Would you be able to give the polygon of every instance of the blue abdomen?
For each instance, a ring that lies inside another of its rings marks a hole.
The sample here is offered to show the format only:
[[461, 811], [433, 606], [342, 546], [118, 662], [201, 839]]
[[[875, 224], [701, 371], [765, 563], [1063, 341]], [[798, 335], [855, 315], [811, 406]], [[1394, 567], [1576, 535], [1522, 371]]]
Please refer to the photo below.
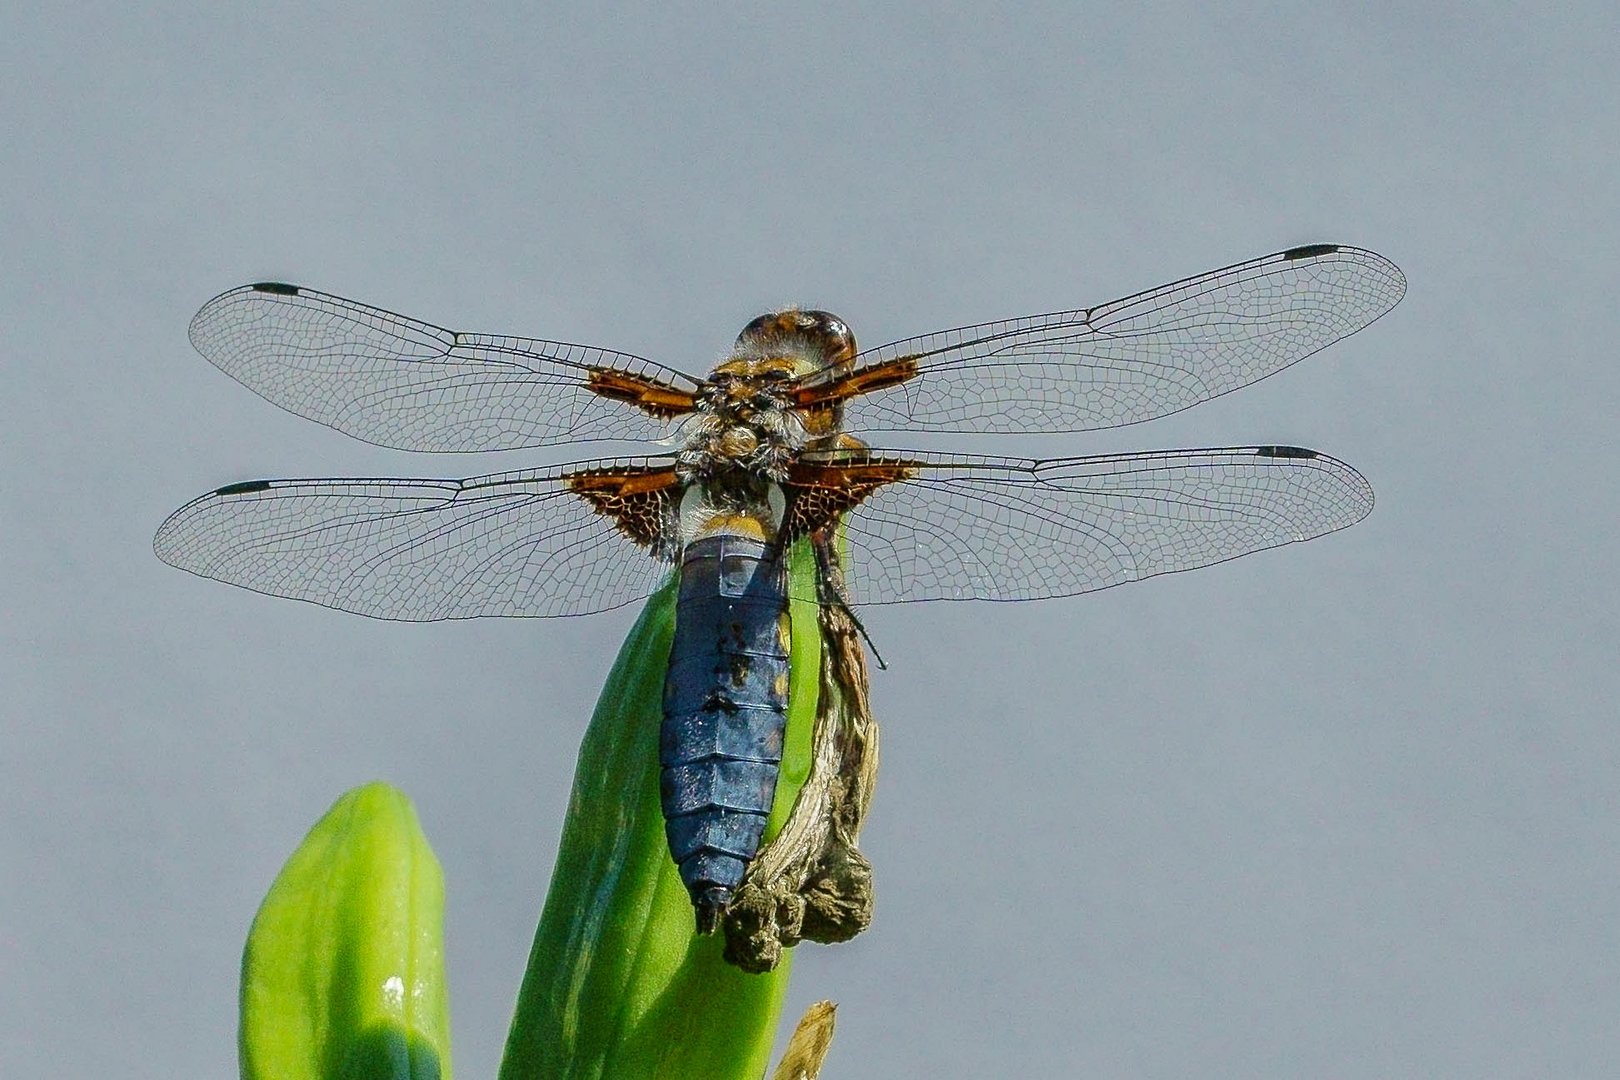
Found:
[[788, 602], [781, 564], [762, 541], [746, 536], [721, 534], [697, 539], [683, 551], [673, 644], [664, 692], [664, 716], [661, 731], [661, 796], [669, 847], [696, 907], [699, 931], [711, 932], [759, 848], [775, 792], [782, 753], [788, 700], [789, 652]]

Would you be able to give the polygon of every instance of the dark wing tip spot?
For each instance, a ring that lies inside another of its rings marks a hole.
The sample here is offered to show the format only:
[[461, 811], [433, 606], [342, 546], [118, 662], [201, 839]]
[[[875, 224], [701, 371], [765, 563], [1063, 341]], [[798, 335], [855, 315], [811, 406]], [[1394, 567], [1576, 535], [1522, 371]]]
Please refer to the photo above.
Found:
[[1273, 445], [1257, 447], [1255, 452], [1258, 456], [1288, 458], [1315, 458], [1319, 456], [1316, 451], [1301, 447], [1293, 446]]
[[1317, 244], [1304, 245], [1289, 249], [1281, 254], [1284, 259], [1290, 261], [1313, 258], [1337, 252], [1341, 247], [1336, 244], [1321, 243]]
[[254, 291], [278, 295], [295, 296], [299, 295], [299, 287], [291, 284], [276, 282], [257, 282], [249, 286]]
[[213, 494], [217, 496], [229, 496], [257, 492], [269, 489], [272, 483], [267, 480], [255, 480], [230, 484], [217, 489]]

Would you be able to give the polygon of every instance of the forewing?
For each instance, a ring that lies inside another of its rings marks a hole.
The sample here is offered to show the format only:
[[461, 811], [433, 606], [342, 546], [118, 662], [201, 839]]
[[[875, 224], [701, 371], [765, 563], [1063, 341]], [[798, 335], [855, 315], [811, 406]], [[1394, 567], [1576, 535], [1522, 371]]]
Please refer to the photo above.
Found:
[[[416, 451], [487, 451], [591, 440], [643, 440], [659, 437], [669, 416], [688, 409], [695, 381], [679, 372], [628, 354], [546, 340], [460, 333], [374, 307], [305, 288], [277, 283], [261, 283], [232, 289], [208, 302], [192, 320], [189, 338], [203, 356], [244, 385], [287, 410], [375, 444]], [[622, 400], [591, 389], [605, 381], [629, 386], [642, 391], [652, 408], [638, 408]]]
[[1371, 511], [1374, 496], [1368, 482], [1349, 465], [1302, 448], [1263, 446], [1039, 460], [882, 451], [852, 465], [847, 454], [807, 454], [796, 480], [814, 491], [818, 464], [825, 467], [829, 488], [848, 488], [871, 476], [870, 492], [842, 516], [847, 583], [856, 604], [943, 599], [1023, 600], [1079, 594], [1161, 574], [1201, 567], [1263, 549], [1305, 540], [1352, 525]]
[[[659, 584], [670, 565], [629, 542], [636, 529], [625, 524], [672, 506], [674, 476], [666, 459], [607, 461], [454, 480], [270, 480], [231, 485], [192, 501], [165, 520], [153, 543], [159, 558], [182, 569], [257, 591], [384, 619], [419, 621], [489, 616], [565, 616], [612, 608], [645, 597]], [[621, 478], [641, 491], [620, 518], [602, 513], [595, 502], [576, 493], [582, 477], [597, 485], [605, 478]]]
[[1392, 263], [1369, 250], [1326, 244], [1290, 249], [1091, 308], [963, 327], [888, 344], [860, 355], [851, 388], [866, 384], [887, 387], [847, 401], [844, 422], [850, 430], [916, 430], [1007, 433], [1104, 429], [1167, 415], [1262, 379], [1363, 328], [1395, 306], [1405, 292], [1405, 279]]

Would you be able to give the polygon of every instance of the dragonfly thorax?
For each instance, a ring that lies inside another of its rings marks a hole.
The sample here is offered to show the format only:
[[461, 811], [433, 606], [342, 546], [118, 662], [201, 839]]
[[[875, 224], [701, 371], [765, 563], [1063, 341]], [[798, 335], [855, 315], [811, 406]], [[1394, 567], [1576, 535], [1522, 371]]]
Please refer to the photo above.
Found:
[[[827, 312], [792, 308], [754, 318], [739, 335], [730, 356], [717, 365], [694, 397], [694, 412], [683, 426], [676, 468], [685, 483], [735, 483], [726, 476], [738, 472], [780, 483], [793, 457], [813, 438], [793, 391], [807, 376], [847, 369], [855, 354], [854, 337], [842, 320]], [[835, 416], [816, 417], [823, 426]]]
[[675, 469], [685, 483], [733, 482], [725, 479], [734, 472], [778, 482], [785, 478], [791, 459], [805, 444], [808, 436], [787, 392], [790, 370], [784, 362], [758, 363], [733, 359], [718, 367], [696, 399], [696, 410], [682, 425]]

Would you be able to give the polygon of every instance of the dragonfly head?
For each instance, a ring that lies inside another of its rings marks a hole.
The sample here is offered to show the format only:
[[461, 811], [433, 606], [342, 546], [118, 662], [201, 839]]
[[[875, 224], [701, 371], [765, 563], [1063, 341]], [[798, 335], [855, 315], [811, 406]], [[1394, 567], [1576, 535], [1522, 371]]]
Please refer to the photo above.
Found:
[[759, 316], [746, 325], [737, 337], [734, 355], [751, 357], [783, 356], [795, 361], [797, 375], [832, 367], [847, 367], [852, 363], [857, 351], [854, 336], [844, 321], [832, 313], [820, 310], [790, 308]]

